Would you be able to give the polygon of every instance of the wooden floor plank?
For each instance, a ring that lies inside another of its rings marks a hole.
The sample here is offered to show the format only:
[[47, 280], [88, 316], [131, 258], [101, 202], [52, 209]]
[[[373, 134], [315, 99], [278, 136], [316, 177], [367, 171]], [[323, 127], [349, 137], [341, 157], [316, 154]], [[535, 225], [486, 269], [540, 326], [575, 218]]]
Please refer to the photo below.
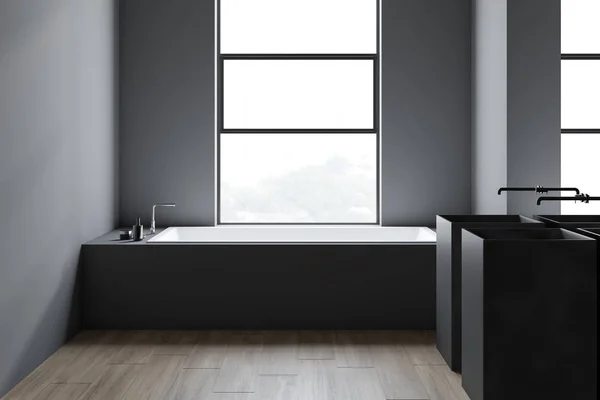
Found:
[[141, 370], [142, 365], [128, 364], [115, 364], [106, 366], [105, 372], [100, 379], [93, 383], [85, 393], [79, 400], [118, 400], [122, 399], [137, 377]]
[[387, 400], [378, 378], [377, 373], [374, 368], [337, 368], [335, 373], [336, 379], [336, 395], [338, 399], [349, 400]]
[[300, 394], [301, 386], [300, 387], [301, 377], [297, 375], [277, 376], [270, 375], [272, 376], [260, 376], [258, 389], [255, 395], [255, 400], [300, 400], [301, 392]]
[[185, 362], [185, 356], [153, 355], [149, 360], [147, 364], [143, 365], [137, 378], [125, 395], [124, 400], [164, 400], [169, 392]]
[[98, 332], [84, 331], [79, 334], [72, 340], [60, 348], [43, 363], [26, 377], [2, 399], [5, 400], [33, 400], [43, 391], [45, 387], [55, 381], [58, 377], [84, 350], [101, 337], [102, 333]]
[[337, 368], [335, 360], [303, 360], [301, 364], [300, 385], [299, 396], [300, 400], [347, 400], [337, 397], [336, 392], [336, 386], [335, 373]]
[[469, 398], [461, 386], [459, 377], [445, 365], [417, 365], [415, 367], [420, 378], [423, 383], [428, 394], [431, 400], [469, 400]]
[[431, 331], [407, 331], [398, 333], [398, 340], [402, 345], [408, 354], [413, 365], [444, 365], [446, 364], [436, 347], [435, 337], [435, 333]]
[[373, 359], [370, 352], [369, 345], [366, 334], [358, 332], [336, 332], [335, 341], [335, 357], [337, 362], [337, 366], [343, 368], [368, 368], [374, 366]]
[[127, 332], [125, 342], [126, 342], [122, 349], [110, 360], [110, 363], [115, 364], [146, 364], [150, 358], [154, 353], [160, 339], [160, 333], [156, 331], [133, 331], [131, 332]]
[[174, 385], [172, 387], [166, 397], [167, 400], [210, 400], [213, 388], [219, 373], [218, 369], [182, 369], [179, 374]]
[[217, 381], [213, 390], [216, 393], [252, 393], [256, 391], [258, 380], [258, 371], [262, 349], [263, 335], [233, 335], [230, 339], [230, 344], [218, 376]]
[[99, 339], [89, 346], [84, 349], [72, 363], [65, 368], [59, 376], [55, 379], [54, 383], [93, 383], [103, 375], [109, 362], [119, 351], [122, 347], [122, 341], [123, 333], [116, 331], [110, 331], [102, 334]]
[[204, 331], [199, 333], [196, 343], [192, 349], [186, 361], [185, 368], [220, 368], [226, 355], [229, 340], [232, 336], [230, 332], [218, 331]]
[[373, 357], [375, 368], [383, 389], [386, 399], [391, 400], [424, 400], [428, 399], [427, 393], [406, 351], [398, 344], [394, 335], [378, 335], [369, 337], [371, 353]]
[[189, 355], [191, 352], [198, 339], [199, 333], [196, 331], [170, 331], [166, 332], [161, 332], [157, 335], [159, 341], [155, 350], [154, 354], [159, 355]]
[[446, 366], [436, 349], [433, 332], [401, 332], [261, 331], [147, 332], [85, 331], [65, 345], [15, 387], [3, 400], [275, 400], [427, 400], [469, 400], [461, 386], [460, 377]]
[[254, 393], [213, 393], [211, 397], [210, 396], [210, 400], [255, 400], [255, 396]]
[[44, 389], [36, 399], [37, 400], [78, 400], [83, 393], [89, 388], [89, 384], [50, 384], [44, 388]]
[[300, 362], [296, 356], [299, 342], [299, 337], [297, 332], [275, 332], [265, 332], [263, 337], [264, 339], [262, 353], [259, 368], [259, 375], [296, 375], [300, 373]]
[[453, 371], [446, 365], [442, 366], [434, 366], [437, 367], [443, 368], [443, 370], [447, 380], [448, 380], [453, 391], [460, 399], [469, 400], [469, 398], [462, 386], [462, 377], [460, 374]]
[[334, 346], [334, 332], [328, 331], [300, 331], [300, 340], [298, 354], [298, 358], [302, 360], [331, 360], [335, 359]]

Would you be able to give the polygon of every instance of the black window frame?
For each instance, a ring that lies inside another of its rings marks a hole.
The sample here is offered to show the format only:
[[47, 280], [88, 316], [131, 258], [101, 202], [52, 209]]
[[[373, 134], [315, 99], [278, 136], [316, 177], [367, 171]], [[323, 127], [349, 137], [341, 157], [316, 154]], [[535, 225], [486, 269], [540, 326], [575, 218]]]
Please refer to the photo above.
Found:
[[[380, 28], [381, 18], [380, 14], [381, 0], [373, 0], [376, 4], [376, 53], [337, 54], [325, 53], [315, 53], [245, 54], [221, 53], [221, 0], [216, 0], [216, 23], [217, 91], [216, 156], [216, 217], [217, 225], [330, 225], [334, 226], [355, 225], [381, 225], [380, 160], [381, 125], [380, 120], [381, 111], [380, 100], [380, 53]], [[228, 134], [370, 134], [376, 136], [376, 222], [222, 222], [221, 217], [221, 136]], [[373, 80], [373, 128], [357, 129], [291, 129], [287, 128], [277, 129], [248, 129], [224, 128], [224, 65], [226, 60], [366, 60], [372, 60], [374, 69]]]
[[[591, 61], [600, 61], [600, 54], [588, 53], [561, 53], [561, 69], [562, 67], [562, 61], [578, 61], [582, 62]], [[561, 134], [600, 134], [600, 126], [596, 128], [579, 128], [575, 127], [563, 128], [562, 123], [561, 124]], [[600, 93], [597, 94], [600, 96]]]

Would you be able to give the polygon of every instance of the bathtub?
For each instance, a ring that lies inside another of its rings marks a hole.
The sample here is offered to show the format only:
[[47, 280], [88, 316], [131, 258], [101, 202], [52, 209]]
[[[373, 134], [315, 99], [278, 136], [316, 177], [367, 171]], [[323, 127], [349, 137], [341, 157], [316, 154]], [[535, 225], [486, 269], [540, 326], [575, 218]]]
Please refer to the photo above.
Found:
[[333, 226], [221, 226], [217, 227], [173, 227], [135, 243], [118, 241], [118, 230], [83, 245], [82, 251], [82, 302], [83, 328], [88, 329], [402, 329], [427, 330], [435, 328], [436, 275], [435, 271], [436, 235], [431, 229], [421, 227]]
[[148, 243], [257, 243], [348, 243], [410, 243], [414, 244], [423, 243], [436, 243], [436, 234], [431, 229], [424, 227], [391, 227], [369, 226], [219, 226], [217, 227], [171, 227], [149, 239]]

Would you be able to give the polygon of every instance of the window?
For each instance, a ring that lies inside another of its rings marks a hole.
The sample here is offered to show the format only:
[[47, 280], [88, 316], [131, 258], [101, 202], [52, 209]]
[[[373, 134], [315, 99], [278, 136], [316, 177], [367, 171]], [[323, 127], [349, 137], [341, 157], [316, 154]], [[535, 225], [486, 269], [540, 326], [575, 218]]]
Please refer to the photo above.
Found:
[[370, 130], [374, 129], [374, 63], [372, 59], [360, 60], [329, 60], [323, 59], [309, 60], [303, 59], [283, 60], [274, 58], [265, 60], [225, 59], [223, 71], [224, 81], [223, 94], [224, 130], [245, 129], [347, 129]]
[[218, 65], [217, 116], [218, 189], [217, 210], [219, 224], [377, 224], [379, 218], [379, 0], [217, 0], [218, 7], [217, 40]]
[[[600, 23], [600, 0], [562, 0], [562, 16], [561, 107], [562, 132], [561, 139], [561, 185], [569, 187], [573, 186], [592, 196], [600, 196], [600, 112]], [[587, 204], [562, 202], [562, 214], [600, 214], [600, 202], [591, 202]]]

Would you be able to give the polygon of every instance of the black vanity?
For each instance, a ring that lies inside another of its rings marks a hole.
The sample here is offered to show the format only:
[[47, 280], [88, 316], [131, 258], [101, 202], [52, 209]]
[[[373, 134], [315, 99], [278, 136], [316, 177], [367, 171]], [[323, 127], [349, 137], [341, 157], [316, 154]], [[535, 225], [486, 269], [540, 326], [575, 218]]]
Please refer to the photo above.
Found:
[[546, 229], [476, 229], [462, 230], [462, 377], [463, 387], [472, 400], [528, 400], [535, 399], [554, 400], [575, 399], [579, 400], [596, 399], [597, 387], [597, 241], [583, 235], [565, 229], [550, 228]]
[[437, 217], [436, 224], [437, 234], [436, 259], [436, 334], [437, 348], [452, 370], [460, 372], [461, 364], [461, 237], [462, 228], [545, 228], [544, 224], [529, 218], [518, 215], [442, 215]]

